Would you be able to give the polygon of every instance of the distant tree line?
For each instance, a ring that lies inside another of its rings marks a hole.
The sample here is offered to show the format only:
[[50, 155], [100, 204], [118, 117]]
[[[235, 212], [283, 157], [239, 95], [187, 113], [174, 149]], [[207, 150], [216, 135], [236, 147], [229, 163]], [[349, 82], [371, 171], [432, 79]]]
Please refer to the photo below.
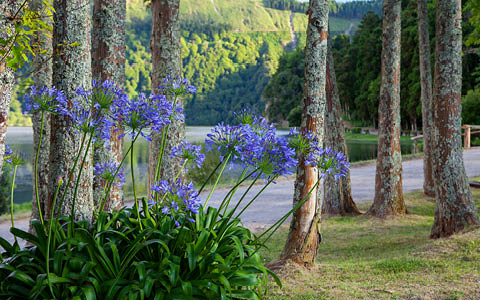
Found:
[[[355, 1], [344, 3], [338, 3], [334, 1], [329, 1], [329, 16], [334, 17], [350, 19], [359, 19], [363, 17], [368, 11], [372, 11], [381, 16], [383, 0], [372, 0], [370, 1]], [[308, 6], [308, 2], [301, 2], [294, 0], [264, 0], [264, 5], [271, 8], [283, 10], [290, 10], [294, 12], [306, 12]]]

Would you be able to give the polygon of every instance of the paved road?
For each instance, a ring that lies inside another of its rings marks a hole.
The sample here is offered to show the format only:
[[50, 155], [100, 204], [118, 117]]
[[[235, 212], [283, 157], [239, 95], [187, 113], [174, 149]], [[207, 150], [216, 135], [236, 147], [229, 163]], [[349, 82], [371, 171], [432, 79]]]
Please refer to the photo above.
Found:
[[[269, 186], [264, 192], [252, 205], [241, 218], [243, 222], [252, 228], [262, 228], [277, 221], [282, 216], [290, 210], [292, 206], [293, 190], [293, 180], [281, 180], [276, 184]], [[375, 172], [375, 163], [370, 163], [366, 165], [353, 167], [351, 171], [353, 199], [358, 203], [372, 201], [374, 196]], [[417, 190], [423, 189], [423, 159], [415, 159], [403, 162], [403, 191], [406, 193]], [[480, 148], [464, 151], [464, 157], [467, 174], [469, 177], [476, 176], [480, 176]], [[218, 206], [228, 191], [224, 189], [218, 189], [208, 204]], [[0, 224], [0, 236], [11, 240], [11, 236], [9, 232], [10, 223], [6, 221]], [[253, 187], [246, 199], [245, 203], [253, 197], [263, 186], [259, 185]], [[16, 221], [15, 226], [24, 229], [28, 228], [28, 219], [21, 219]], [[240, 187], [236, 195], [237, 200], [247, 188], [245, 187]], [[205, 199], [207, 195], [203, 194], [201, 199]]]

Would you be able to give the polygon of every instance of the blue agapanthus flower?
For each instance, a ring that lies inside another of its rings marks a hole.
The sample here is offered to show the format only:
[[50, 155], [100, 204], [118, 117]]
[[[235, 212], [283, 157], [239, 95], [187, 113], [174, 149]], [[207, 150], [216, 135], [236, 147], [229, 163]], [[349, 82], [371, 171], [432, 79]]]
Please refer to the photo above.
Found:
[[25, 94], [23, 98], [24, 102], [24, 114], [30, 114], [38, 112], [48, 112], [54, 114], [60, 114], [67, 115], [69, 114], [68, 105], [68, 101], [64, 96], [63, 92], [56, 90], [55, 87], [50, 88], [46, 87], [41, 87], [31, 86], [28, 93]]
[[162, 85], [157, 88], [165, 95], [177, 95], [193, 94], [197, 92], [197, 88], [192, 85], [190, 85], [188, 79], [177, 76], [176, 78], [172, 78], [169, 74], [167, 77], [162, 80]]
[[318, 157], [317, 162], [317, 167], [323, 171], [324, 176], [328, 175], [332, 175], [336, 180], [347, 175], [350, 167], [350, 165], [346, 157], [343, 153], [335, 151], [329, 148], [321, 150]]
[[318, 138], [313, 132], [309, 131], [299, 131], [292, 127], [288, 136], [289, 142], [289, 146], [296, 150], [297, 155], [302, 154], [305, 160], [306, 165], [316, 166], [317, 162], [317, 159], [321, 153], [321, 149], [319, 145]]
[[26, 154], [19, 152], [15, 152], [11, 149], [9, 145], [5, 145], [5, 149], [4, 158], [5, 163], [9, 164], [13, 166], [19, 166], [24, 164], [26, 160]]
[[120, 101], [127, 95], [123, 91], [117, 88], [113, 81], [107, 80], [102, 82], [94, 80], [92, 82], [92, 90], [85, 90], [81, 87], [77, 89], [76, 93], [81, 96], [86, 103], [95, 111], [99, 112], [102, 114], [107, 114], [113, 111], [113, 107], [115, 103]]
[[[180, 216], [188, 216], [189, 212], [196, 214], [201, 206], [201, 201], [198, 192], [195, 191], [192, 183], [186, 184], [182, 182], [182, 179], [178, 179], [174, 181], [168, 180], [162, 180], [151, 186], [152, 195], [148, 202], [150, 206], [157, 205], [160, 207], [162, 213], [169, 216], [179, 225], [175, 217]], [[193, 222], [193, 219], [188, 219]]]
[[146, 140], [151, 141], [151, 134], [154, 132], [159, 132], [166, 126], [171, 123], [171, 117], [174, 113], [182, 118], [182, 106], [178, 105], [174, 108], [172, 103], [166, 99], [165, 95], [151, 95], [148, 99], [144, 94], [140, 94], [137, 99], [129, 99], [125, 97], [122, 101], [115, 106], [113, 117], [115, 121], [122, 125], [125, 131], [129, 132], [130, 137], [133, 138], [138, 134], [144, 137]]
[[201, 146], [199, 145], [194, 145], [190, 143], [187, 141], [182, 141], [179, 145], [171, 149], [171, 157], [178, 157], [182, 158], [183, 162], [187, 161], [187, 163], [189, 162], [193, 164], [194, 163], [199, 169], [203, 163], [205, 159], [205, 155], [201, 152]]
[[114, 185], [120, 188], [123, 186], [126, 180], [123, 172], [123, 168], [121, 168], [115, 177], [115, 173], [117, 170], [118, 166], [115, 162], [108, 161], [101, 163], [97, 163], [94, 167], [94, 178], [100, 178], [100, 181], [103, 186], [105, 186], [112, 181]]

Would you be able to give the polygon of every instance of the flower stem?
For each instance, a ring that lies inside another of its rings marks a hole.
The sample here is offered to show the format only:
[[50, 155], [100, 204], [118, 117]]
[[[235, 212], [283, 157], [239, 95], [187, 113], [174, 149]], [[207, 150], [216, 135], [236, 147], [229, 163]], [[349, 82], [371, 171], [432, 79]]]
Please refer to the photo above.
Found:
[[212, 195], [223, 173], [225, 168], [229, 161], [231, 156], [231, 153], [229, 153], [225, 160], [223, 165], [218, 176], [214, 185], [210, 191], [208, 196], [204, 204], [204, 207], [207, 207], [208, 202]]
[[40, 203], [38, 185], [38, 164], [39, 154], [41, 146], [43, 136], [44, 122], [45, 113], [43, 110], [41, 113], [41, 125], [39, 139], [37, 146], [34, 164], [34, 183], [36, 202], [40, 221], [42, 225], [43, 226], [44, 226], [44, 222], [43, 215]]
[[[15, 163], [14, 168], [13, 177], [11, 186], [10, 205], [11, 222], [11, 226], [13, 229], [14, 225], [14, 207], [13, 209], [14, 203], [13, 201], [14, 195], [15, 180], [16, 176], [17, 166]], [[17, 239], [15, 235], [14, 234], [15, 242], [17, 242]]]
[[122, 159], [117, 168], [113, 177], [110, 182], [106, 183], [108, 184], [108, 189], [102, 201], [102, 204], [100, 208], [99, 213], [104, 210], [105, 205], [110, 193], [113, 183], [125, 160], [128, 156], [128, 155], [137, 139], [140, 134], [141, 133], [137, 133], [132, 141], [132, 142], [130, 146], [125, 153]]
[[[272, 183], [274, 179], [270, 179], [272, 180], [269, 180], [255, 196], [255, 197], [250, 200], [247, 204], [240, 212], [235, 218], [239, 218], [247, 208], [251, 205], [268, 186]], [[241, 202], [248, 191], [247, 189], [247, 191], [237, 204], [234, 209], [235, 212], [240, 203]], [[254, 183], [256, 181], [255, 179]], [[253, 186], [253, 183], [252, 184]]]
[[132, 182], [133, 192], [136, 209], [138, 221], [139, 221], [140, 229], [141, 230], [143, 230], [143, 228], [140, 216], [138, 198], [137, 200], [135, 183], [134, 166], [134, 161], [133, 163], [134, 155], [134, 141], [131, 142], [130, 151], [130, 155], [131, 159], [130, 163], [131, 167], [131, 172]]
[[[239, 187], [239, 185], [237, 185], [233, 188], [232, 189], [230, 195], [228, 198], [228, 199], [224, 204], [224, 208], [223, 206], [224, 211], [223, 213], [225, 214], [231, 201], [231, 200], [238, 189]], [[237, 184], [242, 181], [248, 169], [249, 168], [244, 168], [238, 180], [237, 179]], [[223, 204], [220, 208], [219, 206], [219, 212], [220, 210], [221, 212]], [[248, 192], [248, 191], [250, 188], [246, 191]]]
[[52, 290], [51, 291], [53, 295], [53, 289], [51, 284], [49, 275], [50, 267], [49, 263], [50, 255], [51, 238], [52, 230], [52, 223], [55, 219], [55, 223], [57, 219], [53, 217], [56, 201], [59, 191], [61, 185], [60, 181], [57, 185], [55, 193], [51, 210], [51, 217], [49, 221], [48, 236], [47, 244], [46, 257], [46, 266], [47, 278], [50, 290]]
[[[86, 133], [84, 133], [82, 137], [81, 144], [79, 152], [74, 161], [74, 163], [69, 176], [63, 192], [63, 194], [58, 207], [57, 214], [57, 216], [60, 212], [60, 210], [63, 205], [64, 200], [65, 200], [68, 188], [72, 180], [74, 172], [83, 149], [85, 140], [86, 138]], [[53, 216], [54, 215], [50, 216], [52, 218]]]
[[[92, 143], [93, 137], [93, 133], [92, 133], [89, 138], [87, 145], [87, 147], [83, 156], [79, 169], [75, 186], [74, 190], [72, 206], [71, 213], [71, 220], [73, 224], [75, 218], [74, 216], [75, 214], [75, 209], [77, 196], [78, 188], [80, 181], [83, 169], [83, 166], [86, 160], [88, 153], [89, 150]], [[78, 154], [81, 155], [81, 152]]]

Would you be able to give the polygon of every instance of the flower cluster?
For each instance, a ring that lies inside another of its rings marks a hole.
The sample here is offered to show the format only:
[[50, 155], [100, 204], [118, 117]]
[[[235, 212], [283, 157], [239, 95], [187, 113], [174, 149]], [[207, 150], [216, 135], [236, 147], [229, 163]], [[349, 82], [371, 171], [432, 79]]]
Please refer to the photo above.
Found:
[[18, 152], [14, 152], [10, 147], [9, 145], [5, 145], [4, 161], [9, 164], [13, 166], [19, 166], [25, 163], [26, 157], [27, 156], [23, 153]]
[[[178, 227], [179, 224], [175, 217], [179, 215], [186, 214], [190, 212], [196, 214], [201, 205], [201, 201], [198, 194], [194, 189], [192, 183], [184, 184], [180, 178], [174, 181], [161, 180], [151, 187], [152, 193], [151, 198], [149, 201], [150, 206], [157, 205], [160, 207], [162, 213], [170, 216], [173, 221], [174, 219]], [[194, 221], [189, 218], [192, 223]]]
[[178, 157], [182, 158], [183, 162], [192, 163], [196, 163], [195, 164], [199, 169], [203, 163], [205, 159], [205, 155], [201, 151], [201, 145], [193, 145], [187, 141], [182, 141], [179, 145], [173, 148], [171, 152], [171, 157]]
[[317, 166], [317, 160], [322, 149], [319, 146], [318, 138], [313, 132], [309, 131], [303, 131], [299, 132], [296, 128], [292, 128], [288, 136], [289, 142], [289, 146], [295, 149], [297, 154], [297, 158], [301, 153], [303, 155], [305, 160], [305, 164], [313, 166]]
[[165, 95], [173, 95], [175, 96], [184, 95], [188, 93], [193, 94], [197, 92], [197, 88], [192, 85], [190, 85], [188, 79], [178, 76], [174, 79], [169, 74], [167, 77], [163, 79], [163, 84], [157, 88]]
[[336, 180], [347, 175], [350, 165], [346, 157], [343, 153], [334, 151], [329, 148], [320, 150], [318, 162], [318, 168], [322, 170], [324, 175], [332, 175]]
[[167, 125], [171, 123], [171, 117], [174, 113], [181, 117], [182, 113], [182, 109], [180, 105], [173, 108], [173, 104], [162, 95], [151, 95], [148, 99], [144, 94], [140, 94], [137, 99], [131, 99], [125, 98], [120, 104], [115, 107], [114, 116], [114, 120], [120, 123], [125, 129], [129, 131], [130, 136], [133, 138], [138, 134], [142, 135], [146, 140], [151, 141], [151, 136], [152, 132], [160, 131]]
[[122, 167], [115, 176], [118, 166], [115, 162], [109, 162], [97, 163], [94, 167], [94, 178], [100, 178], [100, 181], [103, 186], [106, 186], [109, 182], [113, 182], [114, 185], [120, 188], [125, 184], [125, 178]]
[[63, 93], [63, 92], [56, 90], [53, 86], [53, 88], [42, 87], [40, 88], [33, 86], [29, 88], [29, 92], [24, 95], [24, 99], [25, 107], [23, 113], [26, 114], [30, 114], [40, 112], [47, 112], [55, 114], [62, 114], [67, 115], [69, 114], [68, 107], [68, 102]]
[[211, 133], [207, 135], [206, 144], [209, 149], [215, 149], [220, 152], [223, 158], [229, 153], [232, 163], [246, 167], [251, 167], [262, 172], [262, 176], [271, 177], [286, 176], [290, 174], [297, 162], [295, 155], [295, 151], [290, 148], [286, 138], [277, 136], [276, 131], [273, 125], [268, 123], [264, 118], [256, 116], [248, 116], [242, 115], [241, 120], [241, 124], [234, 126], [220, 124], [213, 128]]

